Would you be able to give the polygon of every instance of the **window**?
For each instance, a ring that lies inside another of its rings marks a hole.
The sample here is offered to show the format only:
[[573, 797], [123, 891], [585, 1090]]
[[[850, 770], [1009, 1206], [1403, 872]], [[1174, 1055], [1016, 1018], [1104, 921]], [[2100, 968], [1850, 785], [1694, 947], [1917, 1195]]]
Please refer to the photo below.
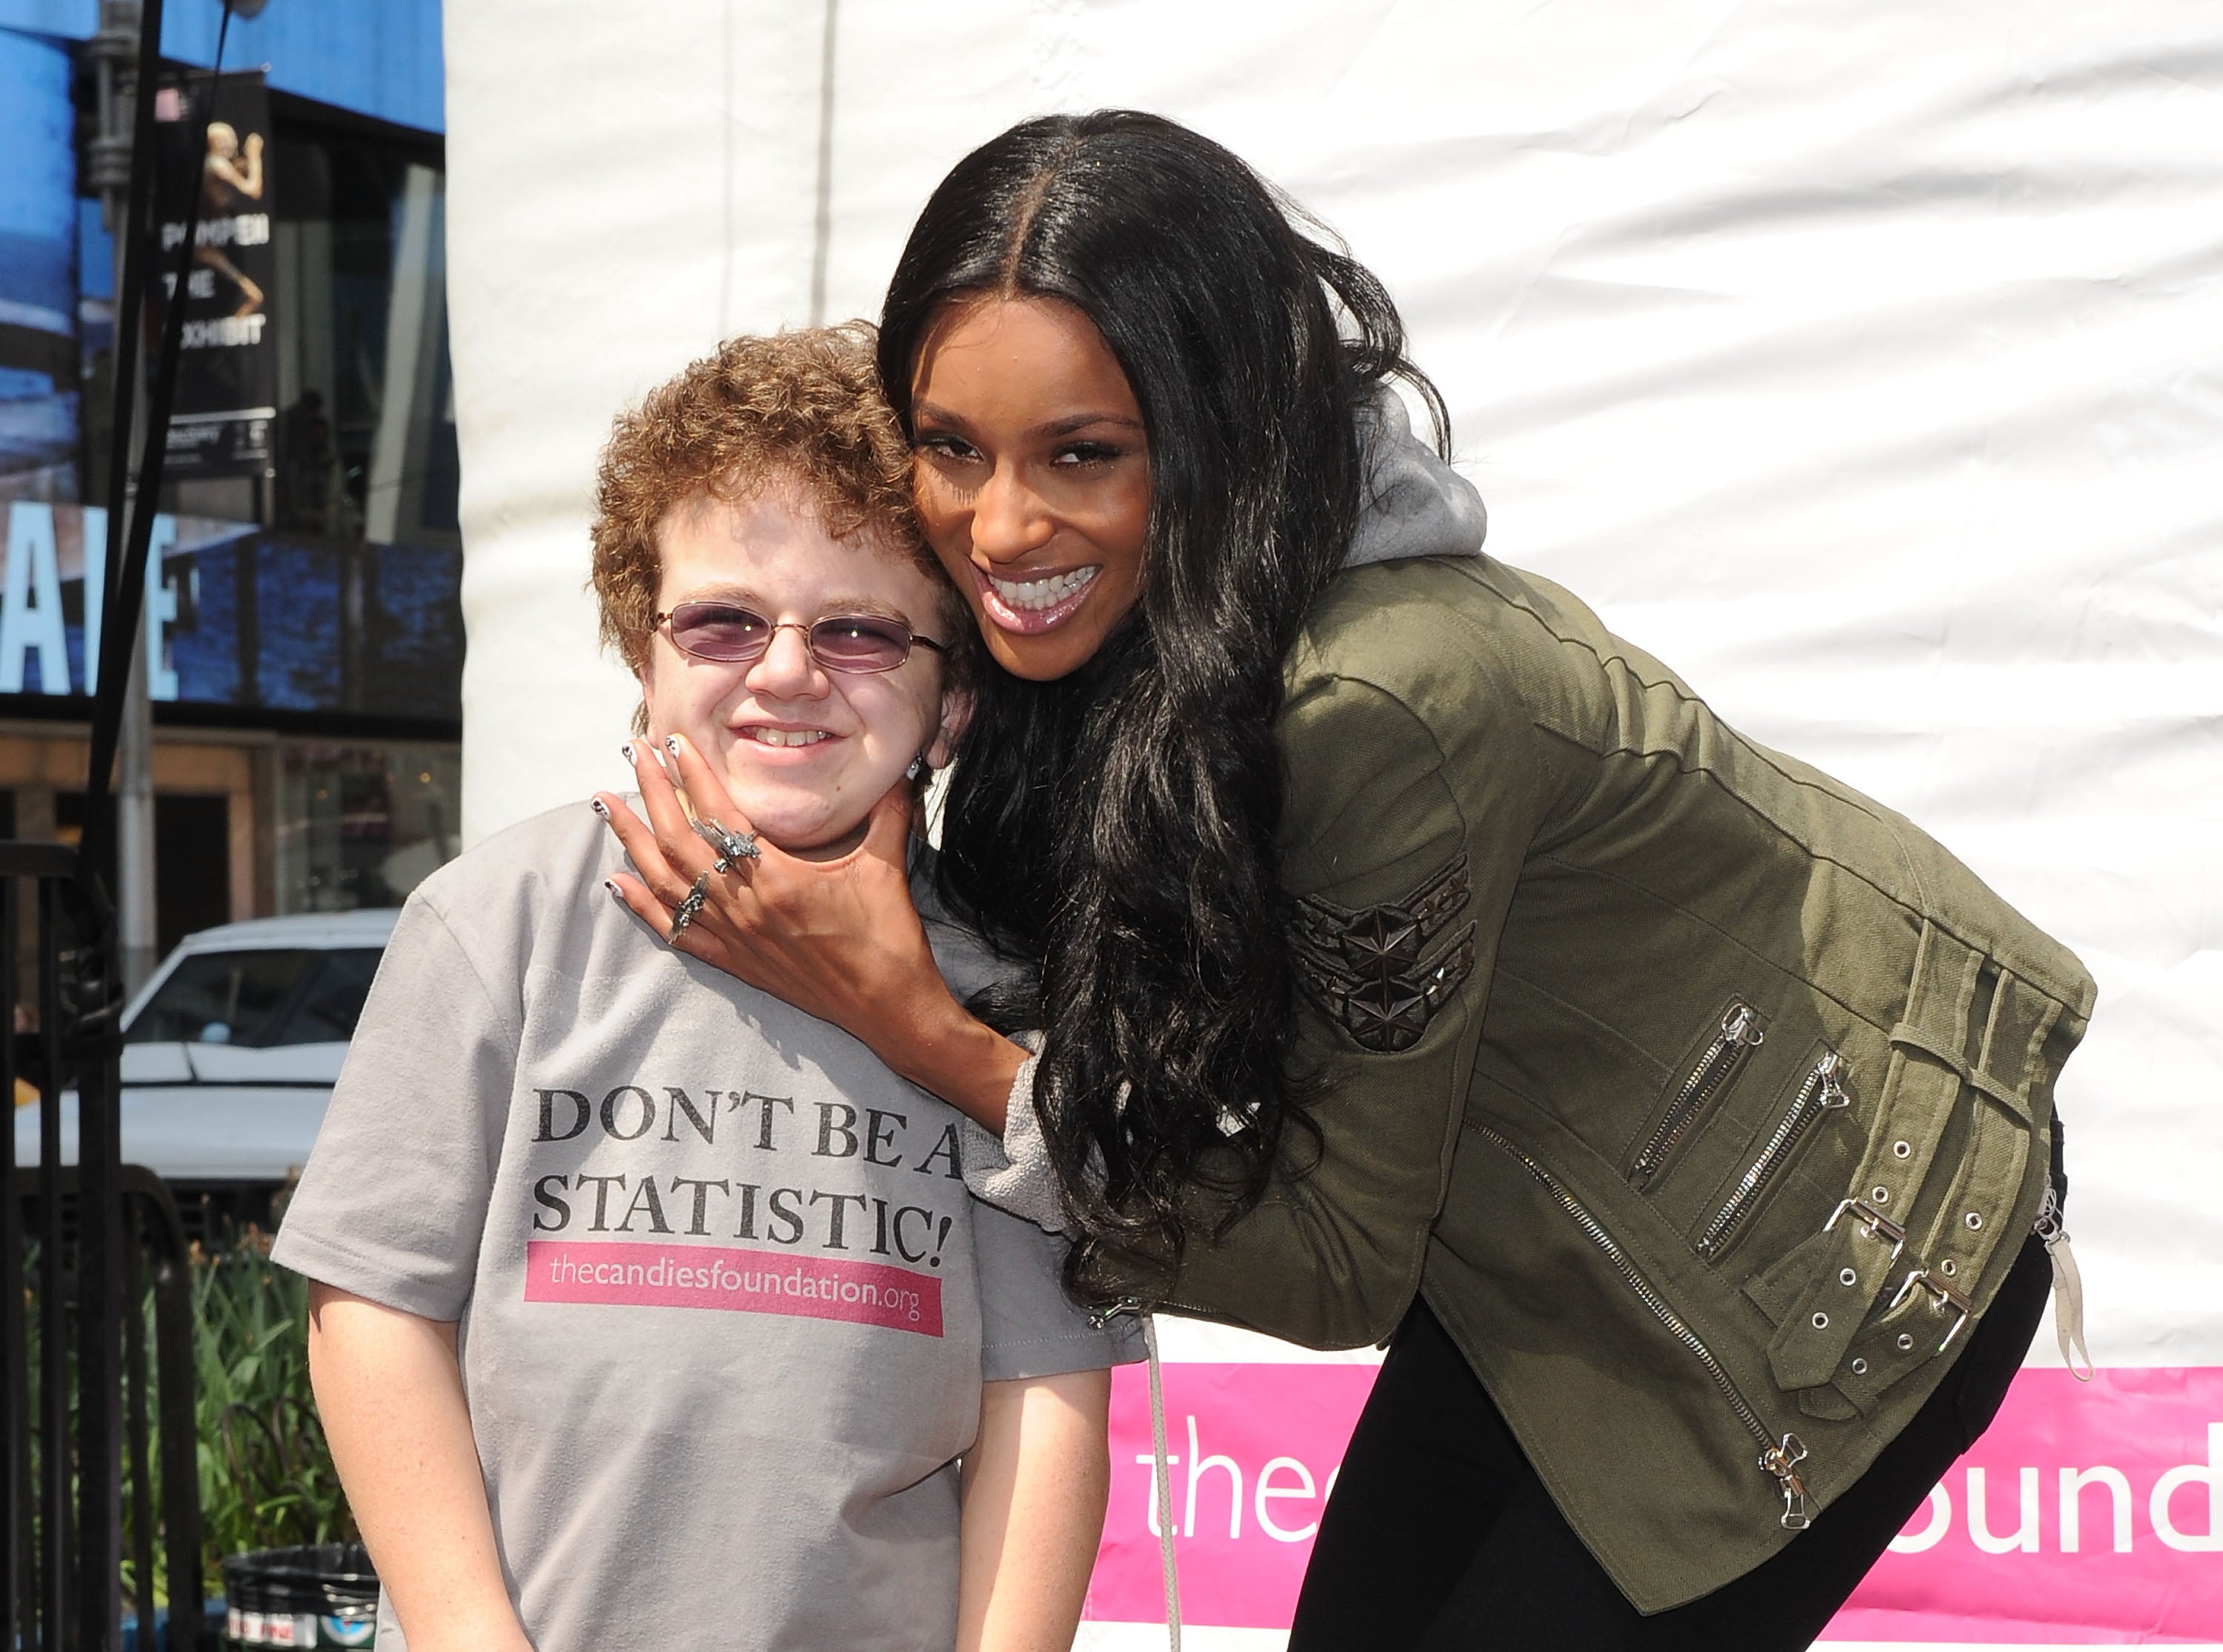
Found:
[[305, 742], [279, 747], [274, 868], [275, 908], [279, 914], [398, 907], [421, 880], [457, 852], [456, 799], [460, 790], [460, 753], [450, 745]]
[[225, 951], [190, 954], [180, 960], [126, 1030], [126, 1043], [177, 1041], [260, 1048], [343, 1040], [351, 1036], [381, 954], [376, 947], [332, 950], [280, 949]]
[[321, 953], [322, 966], [313, 973], [285, 1015], [272, 1044], [288, 1045], [347, 1040], [352, 1036], [382, 954], [377, 949], [361, 948]]

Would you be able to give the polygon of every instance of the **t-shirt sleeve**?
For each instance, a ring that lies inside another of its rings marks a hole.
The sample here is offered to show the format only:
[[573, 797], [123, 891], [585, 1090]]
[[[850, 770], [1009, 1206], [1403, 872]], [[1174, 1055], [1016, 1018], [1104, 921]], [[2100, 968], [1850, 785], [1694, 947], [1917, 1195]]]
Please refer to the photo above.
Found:
[[991, 1381], [1044, 1377], [1133, 1362], [1143, 1358], [1140, 1335], [1130, 1316], [1099, 1327], [1063, 1293], [1061, 1275], [1067, 1242], [1027, 1222], [976, 1202], [972, 1214], [981, 1303], [983, 1379]]
[[367, 1001], [322, 1127], [272, 1250], [273, 1260], [312, 1278], [405, 1311], [442, 1322], [459, 1318], [470, 1294], [513, 1083], [520, 1034], [517, 1004], [494, 994], [442, 914], [420, 893], [404, 907]]

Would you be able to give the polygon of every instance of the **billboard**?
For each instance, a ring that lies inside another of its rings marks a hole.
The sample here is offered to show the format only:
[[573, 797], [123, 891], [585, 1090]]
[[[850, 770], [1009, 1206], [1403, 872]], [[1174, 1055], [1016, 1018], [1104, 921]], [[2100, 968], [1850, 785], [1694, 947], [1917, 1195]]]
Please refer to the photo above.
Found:
[[[197, 179], [201, 206], [186, 286], [184, 331], [166, 463], [171, 476], [262, 475], [270, 469], [277, 382], [276, 267], [266, 152], [270, 116], [267, 88], [260, 71], [222, 75], [211, 90], [207, 76], [193, 77], [161, 90], [156, 112], [164, 177], [170, 179], [159, 242], [166, 292], [174, 281], [173, 255], [186, 236], [188, 199], [178, 183]], [[209, 116], [203, 141], [202, 114]]]
[[[164, 513], [154, 519], [144, 610], [151, 698], [159, 702], [452, 722], [458, 719], [463, 638], [457, 590], [460, 553], [431, 547], [337, 543], [275, 533], [238, 523]], [[4, 504], [5, 562], [0, 572], [0, 715], [54, 709], [54, 700], [89, 697], [98, 685], [106, 510], [22, 500]]]

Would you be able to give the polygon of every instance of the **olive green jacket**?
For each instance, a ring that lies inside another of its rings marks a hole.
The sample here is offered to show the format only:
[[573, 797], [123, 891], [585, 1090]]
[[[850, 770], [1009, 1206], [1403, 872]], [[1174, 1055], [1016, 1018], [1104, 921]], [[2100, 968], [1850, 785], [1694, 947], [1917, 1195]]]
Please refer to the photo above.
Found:
[[1567, 593], [1485, 556], [1395, 562], [1345, 571], [1319, 601], [1286, 669], [1283, 877], [1302, 910], [1296, 945], [1307, 990], [1296, 1061], [1319, 1078], [1318, 1162], [1288, 1175], [1217, 1244], [1195, 1241], [1161, 1303], [1325, 1348], [1385, 1341], [1419, 1291], [1468, 1357], [1569, 1520], [1632, 1602], [1649, 1613], [1699, 1597], [1768, 1557], [1861, 1475], [1931, 1391], [2012, 1264], [2046, 1192], [2054, 1078], [2086, 1026], [2095, 989], [2082, 967], [1904, 818], [1727, 728], [1670, 670], [1613, 636]]

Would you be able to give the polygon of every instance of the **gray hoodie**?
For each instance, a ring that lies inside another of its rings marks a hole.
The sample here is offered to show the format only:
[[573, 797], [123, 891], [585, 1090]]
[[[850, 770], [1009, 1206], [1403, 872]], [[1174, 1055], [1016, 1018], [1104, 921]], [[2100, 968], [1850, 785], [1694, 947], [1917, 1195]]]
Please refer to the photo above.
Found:
[[1386, 387], [1374, 405], [1362, 411], [1358, 421], [1368, 473], [1361, 517], [1343, 566], [1347, 568], [1426, 556], [1469, 556], [1479, 553], [1486, 534], [1486, 512], [1477, 489], [1413, 434], [1403, 401]]

